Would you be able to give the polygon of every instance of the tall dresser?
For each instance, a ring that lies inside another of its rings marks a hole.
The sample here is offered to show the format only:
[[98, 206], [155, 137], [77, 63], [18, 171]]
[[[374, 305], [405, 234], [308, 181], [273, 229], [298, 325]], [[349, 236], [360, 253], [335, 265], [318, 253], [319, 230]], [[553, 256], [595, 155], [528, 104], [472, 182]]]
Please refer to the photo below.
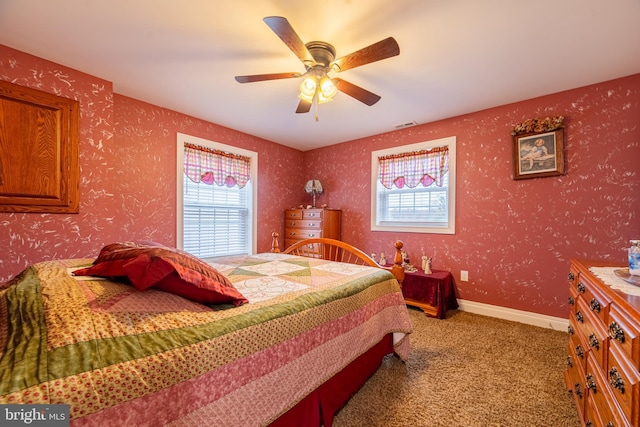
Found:
[[614, 267], [623, 264], [618, 263], [576, 260], [572, 260], [569, 274], [570, 336], [568, 348], [567, 367], [564, 373], [564, 378], [567, 389], [573, 396], [580, 416], [585, 426], [599, 427], [640, 426], [640, 296], [630, 295], [613, 289], [604, 283], [589, 270], [590, 267]]
[[285, 248], [300, 240], [311, 238], [329, 238], [341, 240], [341, 210], [324, 208], [301, 209], [287, 209], [285, 212]]

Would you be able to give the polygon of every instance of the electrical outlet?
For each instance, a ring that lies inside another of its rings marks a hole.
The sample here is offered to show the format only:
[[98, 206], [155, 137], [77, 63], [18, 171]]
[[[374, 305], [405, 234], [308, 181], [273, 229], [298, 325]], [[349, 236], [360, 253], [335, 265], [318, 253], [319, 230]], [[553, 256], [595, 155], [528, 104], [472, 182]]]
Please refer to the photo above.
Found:
[[468, 277], [468, 271], [464, 270], [461, 270], [460, 275], [460, 280], [464, 282], [467, 282], [469, 280]]

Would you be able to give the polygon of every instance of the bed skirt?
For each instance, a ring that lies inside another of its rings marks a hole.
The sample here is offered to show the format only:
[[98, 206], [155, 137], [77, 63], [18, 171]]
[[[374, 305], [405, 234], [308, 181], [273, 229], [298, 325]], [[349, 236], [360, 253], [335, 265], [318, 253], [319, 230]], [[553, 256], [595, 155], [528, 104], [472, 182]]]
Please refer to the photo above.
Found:
[[270, 427], [299, 427], [318, 426], [331, 427], [334, 416], [380, 366], [385, 356], [394, 353], [392, 334], [388, 334], [380, 342], [349, 364], [336, 375], [331, 378], [307, 396], [295, 406], [272, 423]]

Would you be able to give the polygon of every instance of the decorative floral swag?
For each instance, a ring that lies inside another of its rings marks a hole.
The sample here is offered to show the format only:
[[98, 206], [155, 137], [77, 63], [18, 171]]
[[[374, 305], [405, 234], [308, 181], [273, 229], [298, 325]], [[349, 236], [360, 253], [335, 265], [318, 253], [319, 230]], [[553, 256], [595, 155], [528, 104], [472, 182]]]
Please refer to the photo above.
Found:
[[513, 136], [525, 133], [540, 133], [553, 131], [563, 127], [564, 116], [546, 117], [542, 119], [535, 118], [533, 119], [529, 119], [522, 123], [516, 124], [512, 132]]

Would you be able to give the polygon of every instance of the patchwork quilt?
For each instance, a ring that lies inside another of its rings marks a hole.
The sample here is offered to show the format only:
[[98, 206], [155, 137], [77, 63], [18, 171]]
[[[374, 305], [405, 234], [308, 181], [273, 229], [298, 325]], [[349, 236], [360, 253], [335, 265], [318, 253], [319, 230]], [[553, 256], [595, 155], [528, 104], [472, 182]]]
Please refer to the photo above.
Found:
[[230, 304], [204, 305], [154, 288], [142, 292], [127, 283], [101, 278], [71, 275], [74, 270], [91, 265], [92, 259], [55, 260], [32, 265], [0, 289], [0, 403], [70, 404], [71, 426], [98, 425], [170, 425], [261, 426], [271, 422], [390, 333], [394, 334], [394, 349], [399, 358], [407, 359], [412, 325], [398, 284], [387, 270], [282, 254], [269, 253], [218, 260], [210, 264], [227, 277], [250, 302], [236, 307]]

